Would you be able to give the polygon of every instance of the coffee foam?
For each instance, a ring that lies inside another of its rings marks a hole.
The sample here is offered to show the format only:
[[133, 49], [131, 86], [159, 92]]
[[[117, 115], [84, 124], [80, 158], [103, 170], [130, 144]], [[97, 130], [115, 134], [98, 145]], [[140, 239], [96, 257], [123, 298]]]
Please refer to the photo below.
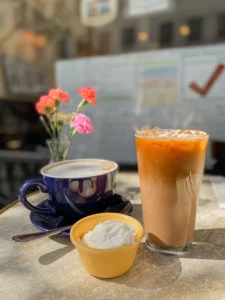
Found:
[[154, 128], [152, 129], [148, 128], [144, 128], [136, 131], [136, 134], [144, 137], [159, 138], [157, 137], [172, 138], [193, 137], [200, 137], [208, 135], [205, 132], [193, 130], [189, 130], [173, 129], [164, 129]]
[[70, 160], [62, 162], [52, 164], [43, 168], [41, 171], [42, 174], [45, 175], [52, 177], [63, 178], [79, 178], [92, 177], [102, 175], [114, 170], [117, 169], [117, 164], [113, 162], [109, 161], [101, 160], [95, 159], [97, 160], [82, 159], [84, 160]]

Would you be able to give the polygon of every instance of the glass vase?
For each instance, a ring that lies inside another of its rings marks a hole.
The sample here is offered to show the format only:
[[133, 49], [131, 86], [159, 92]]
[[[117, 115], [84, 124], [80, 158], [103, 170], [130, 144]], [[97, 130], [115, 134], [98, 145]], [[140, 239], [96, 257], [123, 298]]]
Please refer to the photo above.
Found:
[[71, 140], [67, 139], [59, 140], [61, 139], [49, 139], [51, 140], [47, 140], [46, 143], [49, 149], [50, 153], [50, 159], [49, 163], [52, 163], [65, 160], [67, 159], [68, 152], [71, 142]]

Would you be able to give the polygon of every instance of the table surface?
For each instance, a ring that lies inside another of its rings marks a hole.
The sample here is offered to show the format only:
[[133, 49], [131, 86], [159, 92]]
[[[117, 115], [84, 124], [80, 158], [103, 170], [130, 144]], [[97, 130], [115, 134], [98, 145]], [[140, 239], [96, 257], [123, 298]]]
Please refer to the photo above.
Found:
[[[29, 212], [18, 203], [3, 212], [0, 216], [0, 238], [1, 242], [0, 253], [0, 299], [9, 300], [17, 299], [22, 300], [57, 299], [68, 300], [72, 299], [81, 300], [97, 299], [101, 300], [126, 299], [130, 300], [143, 299], [177, 299], [220, 300], [225, 299], [225, 213], [223, 199], [221, 201], [219, 191], [224, 189], [225, 178], [204, 176], [199, 203], [195, 235], [195, 241], [190, 252], [182, 258], [172, 257], [153, 253], [146, 249], [145, 244], [141, 243], [134, 266], [128, 273], [116, 279], [104, 280], [98, 279], [86, 273], [81, 264], [76, 250], [68, 238], [57, 236], [38, 240], [22, 244], [16, 244], [11, 239], [12, 235], [37, 231], [29, 221]], [[137, 173], [119, 173], [117, 180], [117, 192], [125, 196], [131, 200], [134, 206], [133, 216], [142, 221], [141, 206], [138, 177]], [[45, 199], [45, 195], [38, 193], [29, 197], [33, 203], [37, 203]]]

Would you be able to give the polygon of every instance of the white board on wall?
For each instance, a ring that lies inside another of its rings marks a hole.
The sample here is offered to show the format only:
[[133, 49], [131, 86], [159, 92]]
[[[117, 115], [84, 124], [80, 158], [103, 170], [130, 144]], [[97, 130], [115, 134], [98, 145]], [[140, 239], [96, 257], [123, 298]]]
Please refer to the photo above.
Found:
[[[77, 90], [79, 87], [92, 86], [96, 88], [98, 105], [94, 107], [89, 105], [86, 112], [93, 121], [95, 128], [95, 133], [87, 136], [79, 136], [74, 138], [69, 157], [92, 157], [110, 159], [126, 164], [136, 164], [136, 158], [133, 127], [145, 125], [156, 126], [163, 128], [185, 128], [203, 130], [208, 132], [213, 140], [225, 141], [225, 44], [213, 46], [142, 52], [127, 54], [69, 60], [57, 62], [56, 67], [57, 86], [69, 92], [72, 100], [69, 105], [65, 104], [61, 108], [65, 111], [73, 111], [80, 100]], [[207, 159], [207, 167], [210, 167], [213, 162], [209, 148]]]
[[169, 12], [174, 6], [174, 0], [128, 0], [127, 4], [128, 3], [126, 12], [126, 16], [130, 17], [139, 16], [145, 14], [153, 14], [161, 12]]

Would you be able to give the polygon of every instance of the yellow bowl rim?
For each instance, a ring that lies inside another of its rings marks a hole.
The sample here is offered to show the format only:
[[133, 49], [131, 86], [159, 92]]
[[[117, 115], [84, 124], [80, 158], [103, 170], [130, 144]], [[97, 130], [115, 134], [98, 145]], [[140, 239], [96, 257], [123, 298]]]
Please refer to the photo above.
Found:
[[[81, 248], [88, 249], [88, 251], [101, 252], [101, 253], [106, 252], [114, 252], [120, 250], [127, 250], [137, 246], [140, 243], [144, 236], [144, 230], [142, 225], [138, 220], [133, 217], [124, 214], [116, 213], [97, 213], [99, 214], [94, 214], [83, 218], [77, 222], [73, 225], [70, 231], [70, 237], [71, 241], [76, 247], [77, 243]], [[107, 216], [113, 215], [117, 215], [125, 219], [133, 219], [139, 225], [140, 229], [138, 232], [138, 236], [139, 237], [135, 238], [135, 242], [134, 244], [126, 245], [123, 246], [118, 248], [102, 249], [92, 248], [85, 244], [81, 242], [81, 240], [74, 237], [73, 233], [76, 228], [79, 224], [88, 220], [91, 219], [95, 218], [103, 215], [109, 215]]]

